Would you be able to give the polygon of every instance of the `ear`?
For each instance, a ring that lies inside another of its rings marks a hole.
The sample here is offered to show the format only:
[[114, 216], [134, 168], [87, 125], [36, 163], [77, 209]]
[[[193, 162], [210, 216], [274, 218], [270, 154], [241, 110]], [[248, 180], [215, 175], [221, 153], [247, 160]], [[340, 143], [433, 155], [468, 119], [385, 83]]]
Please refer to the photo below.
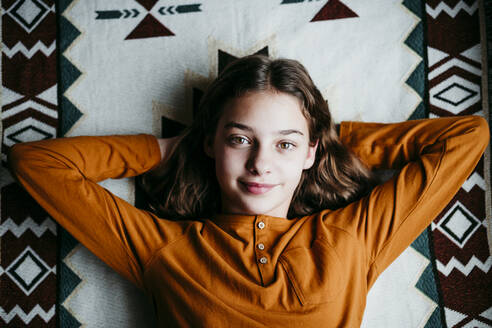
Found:
[[213, 143], [213, 142], [210, 137], [210, 136], [207, 135], [204, 140], [203, 147], [204, 147], [204, 151], [207, 156], [211, 158], [214, 158]]
[[318, 140], [319, 142], [318, 138], [313, 146], [309, 145], [308, 152], [304, 165], [303, 169], [307, 169], [311, 168], [314, 163], [315, 159], [316, 152], [318, 145]]

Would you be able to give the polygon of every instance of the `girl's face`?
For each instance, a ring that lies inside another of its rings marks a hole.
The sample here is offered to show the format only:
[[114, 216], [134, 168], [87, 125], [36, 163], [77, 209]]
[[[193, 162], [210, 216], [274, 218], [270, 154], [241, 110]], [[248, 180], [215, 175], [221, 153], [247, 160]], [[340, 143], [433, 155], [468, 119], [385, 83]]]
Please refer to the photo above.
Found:
[[299, 99], [289, 94], [269, 91], [249, 93], [239, 98], [235, 98], [226, 104], [222, 116], [219, 120], [213, 142], [208, 137], [203, 144], [207, 155], [215, 159], [216, 174], [221, 191], [222, 213], [255, 215], [262, 214], [279, 217], [286, 217], [295, 190], [300, 180], [302, 171], [311, 167], [314, 162], [317, 143], [313, 146], [309, 145], [308, 123], [301, 111], [301, 103]]

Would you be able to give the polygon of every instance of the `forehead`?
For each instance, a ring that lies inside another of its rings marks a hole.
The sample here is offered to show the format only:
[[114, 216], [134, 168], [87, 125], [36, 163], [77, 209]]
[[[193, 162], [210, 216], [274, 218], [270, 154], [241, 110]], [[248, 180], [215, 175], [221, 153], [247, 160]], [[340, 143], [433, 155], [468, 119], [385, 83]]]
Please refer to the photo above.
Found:
[[218, 125], [219, 129], [224, 129], [231, 126], [231, 122], [239, 123], [251, 127], [257, 133], [269, 134], [281, 130], [294, 129], [302, 131], [306, 136], [308, 129], [308, 123], [302, 112], [301, 102], [297, 97], [284, 93], [267, 91], [269, 92], [260, 92], [248, 93], [241, 97], [232, 99], [226, 103], [224, 110]]

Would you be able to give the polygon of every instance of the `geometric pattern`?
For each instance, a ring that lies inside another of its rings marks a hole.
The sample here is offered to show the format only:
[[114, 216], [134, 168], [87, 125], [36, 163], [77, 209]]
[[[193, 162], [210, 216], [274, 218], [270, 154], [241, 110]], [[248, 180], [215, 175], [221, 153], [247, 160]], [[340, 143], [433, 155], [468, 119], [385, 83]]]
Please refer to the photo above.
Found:
[[2, 51], [5, 56], [11, 59], [15, 54], [19, 53], [24, 55], [25, 57], [30, 58], [37, 52], [40, 52], [46, 56], [51, 55], [56, 49], [56, 43], [54, 40], [50, 45], [46, 45], [40, 41], [36, 42], [31, 48], [27, 48], [23, 43], [19, 42], [15, 44], [12, 48], [10, 48], [4, 45]]
[[[430, 103], [435, 106], [446, 110], [455, 115], [456, 115], [462, 112], [466, 109], [478, 103], [481, 99], [480, 90], [480, 85], [478, 85], [457, 75], [453, 75], [436, 85], [430, 90]], [[480, 70], [477, 75], [481, 76]]]
[[423, 7], [422, 5], [423, 1], [412, 1], [406, 0], [401, 4], [404, 6], [420, 19], [403, 43], [423, 59], [420, 62], [410, 74], [405, 83], [418, 94], [421, 100], [412, 114], [409, 118], [409, 120], [420, 119], [428, 117], [426, 106], [424, 102], [425, 98], [425, 74], [424, 70], [425, 68], [426, 54], [424, 46], [424, 26], [425, 16], [423, 12]]
[[28, 246], [26, 248], [5, 270], [7, 274], [27, 296], [44, 280], [49, 273], [57, 274], [55, 273], [56, 266], [51, 267], [46, 264], [38, 254]]
[[[3, 141], [5, 146], [9, 147], [16, 143], [21, 142], [38, 140], [56, 137], [56, 127], [58, 114], [56, 110], [56, 86], [54, 85], [48, 89], [41, 92], [41, 93], [29, 96], [21, 94], [10, 89], [6, 86], [3, 87], [3, 103], [2, 120], [4, 123], [4, 134]], [[5, 153], [2, 158], [5, 160]]]
[[0, 307], [0, 319], [7, 324], [15, 323], [17, 319], [17, 324], [8, 325], [14, 327], [20, 327], [19, 323], [22, 322], [23, 326], [31, 327], [40, 326], [37, 322], [41, 322], [45, 325], [54, 319], [55, 311], [55, 304], [46, 312], [41, 306], [37, 304], [32, 310], [27, 313], [23, 311], [21, 307], [17, 305], [8, 313]]
[[11, 18], [17, 22], [19, 26], [23, 28], [27, 33], [31, 33], [40, 23], [48, 13], [51, 9], [54, 13], [54, 4], [52, 4], [51, 8], [47, 6], [44, 2], [36, 0], [17, 0], [11, 7], [6, 10], [6, 12]]
[[[331, 0], [326, 3], [315, 15], [310, 22], [347, 18], [356, 17], [360, 17], [356, 13], [345, 4], [338, 0]], [[284, 0], [280, 4], [291, 4], [300, 3], [304, 2], [305, 0]], [[306, 1], [313, 1], [311, 0], [307, 0]]]
[[[56, 61], [56, 8], [54, 0], [6, 0], [1, 3], [2, 19], [1, 104], [1, 135], [0, 158], [2, 167], [6, 167], [6, 154], [12, 145], [22, 142], [54, 138], [58, 136], [58, 93]], [[57, 225], [33, 199], [2, 170], [0, 185], [1, 208], [0, 221], [0, 327], [56, 327], [56, 293], [57, 277], [56, 272], [57, 236]]]
[[[175, 5], [167, 6], [163, 6], [156, 10], [152, 11], [153, 4], [146, 2], [141, 3], [146, 9], [148, 13], [125, 39], [127, 40], [153, 37], [170, 36], [174, 36], [174, 33], [156, 19], [154, 15], [158, 13], [161, 15], [167, 15], [182, 14], [201, 11], [200, 6], [201, 4]], [[96, 10], [97, 15], [94, 19], [118, 19], [122, 18], [124, 19], [137, 17], [140, 13], [137, 9], [133, 8], [132, 9], [112, 10]]]
[[[200, 4], [174, 5], [166, 6], [162, 6], [155, 10], [153, 10], [157, 0], [135, 0], [148, 12], [145, 16], [127, 36], [125, 40], [157, 37], [174, 36], [175, 34], [160, 22], [155, 16], [156, 14], [165, 15], [183, 14], [201, 11]], [[95, 19], [121, 19], [134, 18], [139, 16], [140, 12], [138, 9], [132, 8], [133, 9], [111, 10], [96, 10], [96, 15]]]
[[489, 256], [485, 262], [483, 262], [479, 259], [473, 256], [468, 263], [464, 264], [457, 259], [453, 256], [449, 262], [445, 264], [442, 263], [438, 260], [436, 260], [437, 268], [439, 272], [446, 276], [446, 277], [450, 275], [453, 270], [459, 270], [462, 274], [466, 276], [470, 275], [471, 271], [475, 269], [480, 270], [484, 273], [488, 273], [492, 265], [492, 256]]
[[52, 232], [55, 236], [57, 233], [57, 229], [55, 221], [47, 217], [42, 223], [38, 224], [30, 218], [28, 218], [19, 225], [16, 224], [13, 220], [9, 218], [3, 222], [0, 226], [0, 238], [8, 232], [19, 238], [28, 230], [29, 230], [38, 237], [40, 237], [48, 230]]
[[63, 108], [63, 117], [59, 123], [59, 136], [65, 136], [68, 132], [81, 118], [83, 116], [81, 111], [72, 102], [66, 95], [66, 91], [81, 77], [82, 73], [70, 59], [71, 58], [65, 56], [65, 53], [74, 40], [75, 40], [80, 36], [80, 32], [63, 14], [66, 9], [72, 2], [72, 0], [61, 0], [57, 1], [59, 13], [57, 11], [57, 28], [59, 33], [63, 33], [63, 38], [60, 37], [58, 43], [60, 48], [59, 50], [60, 58], [58, 64], [58, 68], [60, 72], [64, 72], [62, 78], [60, 78], [58, 88], [58, 93], [60, 96], [60, 107]]
[[[492, 258], [487, 245], [487, 222], [485, 214], [486, 185], [484, 181], [484, 156], [448, 205], [436, 218], [428, 230], [432, 241], [431, 249], [435, 258], [433, 266], [439, 293], [438, 297], [441, 309], [441, 322], [436, 323], [436, 327], [492, 327], [492, 321], [487, 316], [492, 304], [492, 269]], [[489, 120], [489, 113], [482, 108], [482, 58], [479, 22], [478, 0], [472, 1], [427, 1], [425, 8], [427, 15], [427, 50], [428, 54], [427, 75], [429, 91], [429, 117], [440, 117], [458, 115], [480, 115]]]
[[482, 222], [476, 218], [469, 210], [458, 201], [456, 201], [452, 207], [452, 208], [447, 211], [437, 225], [437, 228], [447, 237], [459, 247], [463, 248], [466, 243], [478, 229]]

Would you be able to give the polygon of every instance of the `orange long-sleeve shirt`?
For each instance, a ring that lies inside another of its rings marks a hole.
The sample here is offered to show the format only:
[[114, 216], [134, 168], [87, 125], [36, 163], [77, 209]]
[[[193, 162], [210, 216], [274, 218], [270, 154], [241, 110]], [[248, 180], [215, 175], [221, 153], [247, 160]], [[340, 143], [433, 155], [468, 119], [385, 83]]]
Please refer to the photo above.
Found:
[[97, 184], [100, 180], [136, 176], [156, 166], [160, 160], [160, 151], [156, 137], [150, 134], [70, 137], [18, 144], [12, 147], [8, 157], [11, 171], [20, 183], [46, 211], [77, 239], [115, 270], [144, 290], [153, 300], [160, 327], [359, 327], [365, 307], [366, 294], [380, 273], [414, 240], [448, 203], [473, 171], [489, 142], [489, 129], [486, 120], [478, 116], [463, 116], [390, 123], [341, 122], [340, 137], [343, 143], [354, 152], [372, 169], [398, 169], [398, 173], [383, 184], [376, 186], [369, 195], [345, 207], [290, 220], [266, 215], [241, 215], [219, 214], [213, 217], [182, 221], [172, 221], [138, 209]]

